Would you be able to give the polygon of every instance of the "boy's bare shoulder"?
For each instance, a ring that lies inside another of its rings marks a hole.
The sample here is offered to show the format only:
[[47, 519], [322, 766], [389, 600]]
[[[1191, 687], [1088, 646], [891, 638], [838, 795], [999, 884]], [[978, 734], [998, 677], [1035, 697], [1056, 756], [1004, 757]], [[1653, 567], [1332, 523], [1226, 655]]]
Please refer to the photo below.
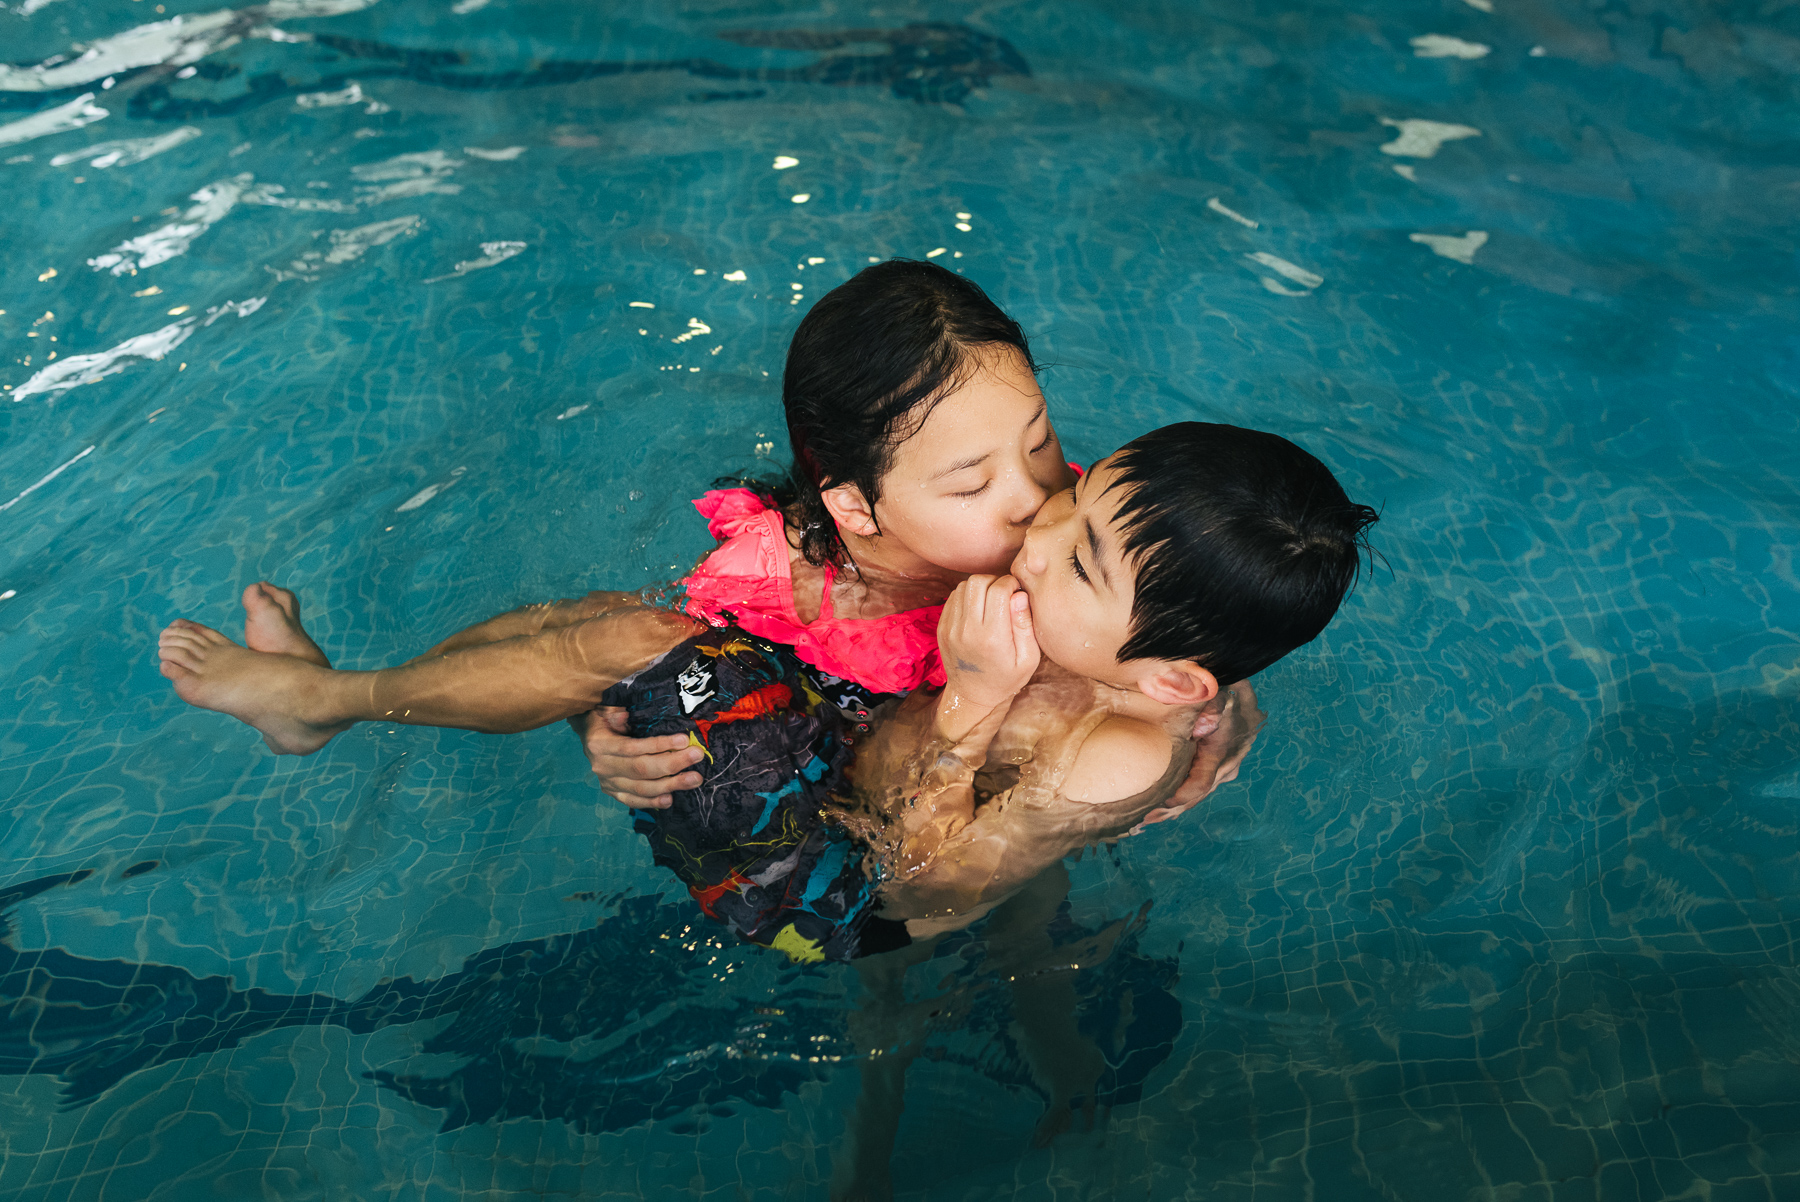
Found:
[[1145, 792], [1160, 782], [1169, 768], [1173, 745], [1169, 735], [1158, 727], [1132, 717], [1112, 716], [1089, 732], [1059, 790], [1070, 801], [1100, 804], [1123, 800]]

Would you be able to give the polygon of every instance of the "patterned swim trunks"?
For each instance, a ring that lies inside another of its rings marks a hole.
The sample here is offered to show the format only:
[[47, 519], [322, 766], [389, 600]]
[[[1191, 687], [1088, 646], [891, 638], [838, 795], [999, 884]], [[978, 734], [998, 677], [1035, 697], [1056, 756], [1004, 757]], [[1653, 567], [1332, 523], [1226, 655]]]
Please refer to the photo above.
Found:
[[783, 951], [796, 961], [849, 960], [909, 943], [904, 924], [879, 918], [872, 884], [863, 868], [863, 848], [841, 829], [825, 821], [820, 811], [851, 758], [850, 723], [838, 707], [819, 693], [812, 675], [791, 649], [725, 626], [687, 640], [640, 673], [609, 690], [603, 703], [627, 708], [633, 738], [685, 733], [706, 755], [694, 768], [704, 779], [699, 788], [675, 794], [668, 810], [637, 810], [636, 829], [648, 838], [656, 863], [677, 873], [706, 913], [747, 941]]

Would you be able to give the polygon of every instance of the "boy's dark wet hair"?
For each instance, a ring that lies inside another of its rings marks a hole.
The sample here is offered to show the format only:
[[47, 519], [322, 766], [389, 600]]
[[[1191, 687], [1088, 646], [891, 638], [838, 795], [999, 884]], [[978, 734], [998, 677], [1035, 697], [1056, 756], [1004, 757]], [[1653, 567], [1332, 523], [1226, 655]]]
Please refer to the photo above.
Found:
[[845, 548], [821, 497], [824, 489], [853, 483], [873, 508], [896, 448], [919, 429], [939, 400], [968, 377], [971, 349], [989, 344], [1011, 347], [1036, 371], [1025, 334], [975, 283], [933, 263], [897, 258], [869, 267], [821, 298], [802, 321], [790, 344], [783, 381], [783, 399], [794, 459], [791, 488], [774, 493], [801, 531], [801, 551], [814, 565], [841, 561]]
[[1118, 658], [1192, 659], [1207, 668], [1222, 687], [1255, 674], [1317, 636], [1327, 625], [1358, 576], [1367, 547], [1366, 530], [1379, 516], [1373, 508], [1352, 502], [1324, 464], [1292, 442], [1273, 434], [1225, 425], [1187, 422], [1160, 428], [1127, 444], [1113, 461], [1119, 473], [1110, 488], [1123, 494], [1116, 520], [1125, 537], [1126, 557], [1137, 566], [1131, 629]]

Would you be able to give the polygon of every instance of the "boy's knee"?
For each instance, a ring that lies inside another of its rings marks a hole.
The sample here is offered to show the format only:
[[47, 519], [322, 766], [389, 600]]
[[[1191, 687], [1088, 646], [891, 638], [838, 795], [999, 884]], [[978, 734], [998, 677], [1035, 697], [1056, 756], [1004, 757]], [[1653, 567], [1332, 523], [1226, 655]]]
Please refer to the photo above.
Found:
[[560, 603], [574, 606], [584, 620], [644, 608], [643, 600], [638, 594], [611, 590], [590, 592], [577, 601]]

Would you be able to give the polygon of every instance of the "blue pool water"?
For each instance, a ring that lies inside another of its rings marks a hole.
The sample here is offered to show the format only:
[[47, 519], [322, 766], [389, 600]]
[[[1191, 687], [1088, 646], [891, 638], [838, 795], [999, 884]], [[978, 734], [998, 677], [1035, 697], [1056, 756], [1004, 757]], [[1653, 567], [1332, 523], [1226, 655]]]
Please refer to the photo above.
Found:
[[[1365, 5], [1237, 0], [854, 5], [775, 0], [573, 6], [512, 0], [283, 0], [230, 14], [189, 0], [18, 0], [0, 12], [0, 432], [0, 1196], [9, 1199], [821, 1198], [1018, 1199], [1771, 1199], [1800, 1197], [1800, 577], [1800, 255], [1800, 8], [1770, 3], [1401, 0]], [[407, 657], [463, 623], [533, 599], [666, 581], [708, 545], [686, 498], [782, 448], [777, 383], [785, 342], [806, 306], [869, 259], [943, 250], [1033, 333], [1070, 453], [1088, 461], [1154, 424], [1195, 417], [1280, 430], [1322, 455], [1357, 497], [1384, 505], [1378, 570], [1322, 639], [1257, 679], [1271, 719], [1243, 776], [1194, 814], [1095, 856], [890, 980], [786, 965], [697, 921], [559, 729], [510, 738], [363, 726], [306, 761], [271, 757], [245, 727], [180, 705], [154, 667], [155, 631], [180, 614], [236, 630], [236, 594], [263, 576], [298, 589], [322, 646], [346, 667]]]

